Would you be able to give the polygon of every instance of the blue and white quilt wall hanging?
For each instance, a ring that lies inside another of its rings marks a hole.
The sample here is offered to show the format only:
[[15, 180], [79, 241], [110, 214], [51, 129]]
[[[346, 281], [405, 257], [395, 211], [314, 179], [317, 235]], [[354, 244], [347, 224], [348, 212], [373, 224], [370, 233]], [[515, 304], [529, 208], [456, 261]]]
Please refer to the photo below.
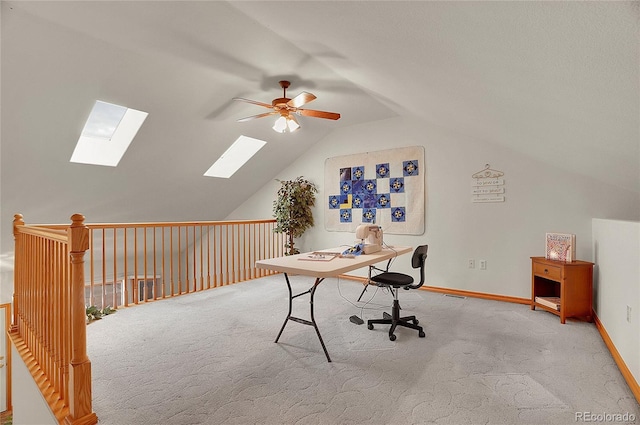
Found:
[[325, 228], [329, 231], [344, 231], [353, 232], [361, 223], [374, 223], [382, 227], [384, 233], [420, 235], [424, 233], [425, 213], [425, 174], [424, 147], [414, 146], [328, 158], [325, 162], [325, 191], [326, 197]]

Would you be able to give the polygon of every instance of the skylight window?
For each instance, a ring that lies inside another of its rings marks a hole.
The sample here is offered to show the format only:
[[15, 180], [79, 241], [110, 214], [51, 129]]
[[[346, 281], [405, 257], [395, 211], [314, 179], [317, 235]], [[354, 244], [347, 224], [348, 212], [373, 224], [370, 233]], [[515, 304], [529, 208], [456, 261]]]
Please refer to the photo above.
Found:
[[69, 162], [109, 166], [117, 166], [148, 114], [148, 113], [100, 101], [96, 101], [89, 117], [86, 122], [80, 137]]
[[90, 115], [83, 129], [82, 136], [95, 138], [106, 139], [110, 140], [115, 132], [126, 112], [128, 108], [100, 101], [97, 101], [94, 106]]
[[229, 178], [239, 169], [267, 143], [261, 140], [241, 135], [220, 157], [204, 174], [204, 176], [224, 178]]

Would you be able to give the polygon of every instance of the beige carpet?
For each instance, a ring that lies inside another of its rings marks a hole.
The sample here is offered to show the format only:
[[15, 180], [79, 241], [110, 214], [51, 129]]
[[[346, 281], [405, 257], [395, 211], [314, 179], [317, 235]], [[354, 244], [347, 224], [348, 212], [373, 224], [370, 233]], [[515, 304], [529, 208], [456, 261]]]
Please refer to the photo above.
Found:
[[[102, 425], [185, 424], [573, 424], [586, 417], [604, 420], [589, 423], [611, 423], [609, 415], [627, 414], [636, 420], [616, 423], [640, 423], [640, 409], [593, 324], [569, 320], [562, 326], [556, 316], [540, 311], [530, 311], [529, 306], [468, 298], [463, 299], [422, 291], [400, 292], [401, 304], [406, 314], [417, 314], [427, 336], [419, 339], [415, 330], [397, 329], [397, 341], [389, 341], [386, 327], [378, 326], [373, 330], [351, 323], [348, 317], [356, 313], [365, 319], [379, 317], [393, 299], [381, 290], [369, 289], [360, 303], [355, 303], [362, 287], [358, 282], [330, 279], [321, 284], [316, 294], [316, 319], [333, 363], [327, 362], [313, 328], [290, 321], [277, 345], [273, 342], [287, 313], [287, 291], [283, 276], [274, 276], [122, 310], [88, 326], [89, 355], [92, 362], [94, 407]], [[308, 295], [294, 301], [294, 315], [308, 319]], [[312, 284], [308, 277], [292, 277], [294, 291], [303, 292]]]

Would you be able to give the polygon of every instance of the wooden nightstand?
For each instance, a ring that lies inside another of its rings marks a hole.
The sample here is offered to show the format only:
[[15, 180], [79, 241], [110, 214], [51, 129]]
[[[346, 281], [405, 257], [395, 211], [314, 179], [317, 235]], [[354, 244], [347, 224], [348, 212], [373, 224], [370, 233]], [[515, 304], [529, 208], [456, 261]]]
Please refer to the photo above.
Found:
[[592, 308], [593, 263], [584, 261], [563, 262], [548, 260], [543, 257], [531, 257], [532, 263], [532, 275], [531, 309], [538, 307], [544, 310], [560, 316], [560, 320], [563, 325], [568, 317], [579, 317], [591, 322], [593, 317]]

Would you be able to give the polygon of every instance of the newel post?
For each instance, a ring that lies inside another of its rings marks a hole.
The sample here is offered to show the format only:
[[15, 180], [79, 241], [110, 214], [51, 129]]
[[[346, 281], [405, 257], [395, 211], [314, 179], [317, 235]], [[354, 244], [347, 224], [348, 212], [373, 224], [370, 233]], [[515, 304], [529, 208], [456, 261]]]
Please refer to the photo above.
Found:
[[22, 214], [15, 214], [13, 222], [14, 246], [14, 271], [13, 306], [12, 322], [10, 328], [10, 333], [16, 333], [19, 329], [18, 315], [20, 298], [16, 291], [20, 289], [16, 284], [24, 268], [17, 262], [24, 260], [21, 250], [22, 250], [22, 244], [18, 236], [18, 226], [24, 226], [25, 224]]
[[65, 424], [97, 424], [97, 417], [92, 410], [91, 363], [87, 355], [86, 344], [86, 315], [84, 301], [84, 256], [89, 247], [89, 229], [84, 223], [85, 217], [80, 214], [75, 214], [71, 217], [72, 223], [68, 230], [70, 263], [71, 307], [71, 322], [70, 326], [71, 338], [71, 362], [69, 374], [69, 415], [65, 419]]

